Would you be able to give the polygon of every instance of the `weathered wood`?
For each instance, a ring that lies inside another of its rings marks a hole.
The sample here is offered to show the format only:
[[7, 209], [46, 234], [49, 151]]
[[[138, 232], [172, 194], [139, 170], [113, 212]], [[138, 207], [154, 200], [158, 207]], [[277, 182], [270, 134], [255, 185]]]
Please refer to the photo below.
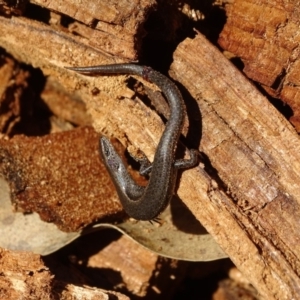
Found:
[[17, 252], [5, 250], [0, 247], [0, 265], [1, 269], [0, 286], [0, 295], [1, 299], [41, 299], [45, 300], [52, 299], [104, 299], [108, 299], [111, 295], [115, 299], [128, 300], [128, 297], [120, 293], [112, 291], [106, 291], [101, 289], [88, 287], [82, 287], [72, 284], [56, 280], [42, 260], [39, 255], [27, 252]]
[[[176, 284], [179, 283], [186, 274], [188, 264], [163, 258], [156, 254], [142, 247], [137, 246], [135, 242], [129, 237], [125, 235], [107, 245], [98, 252], [94, 253], [94, 248], [92, 242], [89, 246], [93, 255], [91, 255], [86, 265], [91, 268], [98, 268], [103, 269], [102, 276], [111, 282], [117, 291], [122, 287], [122, 291], [127, 291], [126, 295], [134, 295], [138, 297], [145, 297], [151, 299], [155, 299], [159, 295], [169, 298], [176, 290]], [[172, 276], [166, 275], [171, 271]], [[120, 275], [123, 280], [120, 282]]]
[[119, 1], [106, 0], [88, 1], [79, 1], [69, 0], [65, 1], [39, 0], [32, 0], [31, 3], [37, 4], [59, 14], [65, 15], [77, 21], [71, 23], [68, 27], [69, 31], [80, 35], [85, 41], [82, 43], [115, 56], [118, 56], [127, 59], [133, 60], [137, 59], [138, 51], [141, 45], [141, 40], [138, 35], [143, 35], [143, 24], [149, 13], [154, 9], [155, 1], [151, 0]]
[[[214, 195], [216, 187], [212, 187], [205, 195], [199, 193], [199, 179], [191, 177], [189, 181], [190, 187], [179, 188], [178, 193], [201, 222], [216, 239], [240, 270], [266, 299], [290, 299], [298, 297], [300, 288], [299, 274], [300, 270], [300, 235], [300, 211], [299, 206], [300, 192], [299, 188], [300, 172], [299, 155], [300, 141], [294, 129], [260, 93], [230, 64], [225, 57], [199, 34], [194, 40], [186, 39], [175, 51], [172, 73], [175, 79], [181, 82], [196, 101], [201, 111], [203, 128], [203, 132], [200, 149], [207, 155], [216, 172], [214, 176], [224, 184], [226, 191], [231, 198], [221, 198]], [[185, 172], [182, 179], [189, 176], [189, 172]], [[192, 196], [190, 190], [195, 190]]]
[[[137, 59], [137, 55], [141, 39], [137, 37], [143, 34], [143, 25], [150, 11], [154, 9], [155, 4], [154, 0], [144, 0], [135, 2], [128, 5], [128, 1], [116, 1], [115, 5], [112, 5], [111, 1], [85, 1], [85, 4], [79, 1], [63, 1], [58, 3], [57, 1], [34, 1], [57, 12], [57, 14], [52, 13], [51, 17], [47, 24], [25, 17], [13, 17], [7, 18], [0, 16], [0, 45], [17, 58], [22, 61], [44, 69], [44, 71], [55, 67], [73, 64], [77, 65], [82, 64], [91, 65], [96, 63], [100, 63], [116, 61], [121, 58], [133, 61]], [[68, 28], [62, 25], [60, 14], [65, 14], [75, 19], [69, 23]], [[94, 8], [96, 4], [101, 4], [98, 10]], [[80, 48], [84, 51], [75, 51]], [[89, 27], [93, 22], [93, 28]]]
[[249, 300], [256, 300], [261, 299], [254, 288], [237, 268], [232, 268], [229, 272], [229, 278], [230, 279], [226, 278], [220, 281], [218, 285], [218, 289], [213, 294], [212, 300], [238, 300], [242, 299]]
[[239, 0], [230, 2], [226, 7], [227, 21], [219, 38], [219, 44], [225, 49], [243, 60], [244, 66], [243, 70], [248, 77], [260, 83], [271, 96], [276, 97], [291, 106], [294, 114], [290, 120], [299, 132], [300, 128], [300, 108], [299, 104], [300, 100], [299, 87], [300, 77], [299, 66], [300, 62], [299, 55], [299, 45], [300, 39], [299, 34], [300, 16], [299, 3], [295, 1]]
[[28, 299], [32, 298], [41, 299], [50, 299], [49, 294], [53, 278], [47, 267], [43, 263], [39, 255], [23, 252], [12, 252], [0, 248], [0, 265], [1, 269], [0, 288], [0, 299]]

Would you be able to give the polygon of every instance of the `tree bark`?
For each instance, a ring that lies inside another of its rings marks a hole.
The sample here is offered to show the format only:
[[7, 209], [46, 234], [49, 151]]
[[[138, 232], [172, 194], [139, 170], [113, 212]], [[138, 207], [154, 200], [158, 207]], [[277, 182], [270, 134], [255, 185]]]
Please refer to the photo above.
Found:
[[299, 52], [299, 45], [300, 39], [298, 34], [300, 22], [299, 2], [295, 1], [269, 1], [265, 0], [253, 1], [238, 0], [233, 2], [226, 6], [227, 17], [227, 21], [221, 34], [218, 41], [222, 48], [230, 52], [244, 62], [244, 73], [250, 78], [258, 82], [266, 91], [271, 96], [279, 99], [290, 106], [293, 112], [290, 120], [299, 133], [300, 127], [299, 84], [300, 80], [299, 63], [300, 65]]

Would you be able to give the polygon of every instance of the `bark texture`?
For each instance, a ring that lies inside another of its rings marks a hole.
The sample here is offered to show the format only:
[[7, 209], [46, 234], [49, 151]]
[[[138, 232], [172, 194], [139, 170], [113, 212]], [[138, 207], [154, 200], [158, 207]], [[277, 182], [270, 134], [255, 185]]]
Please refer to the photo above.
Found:
[[35, 254], [26, 252], [11, 252], [0, 248], [0, 264], [1, 268], [0, 289], [0, 295], [1, 299], [45, 299], [43, 300], [58, 299], [66, 300], [69, 299], [91, 299], [104, 300], [114, 296], [114, 299], [126, 300], [130, 299], [123, 294], [112, 291], [106, 291], [94, 288], [85, 288], [56, 280], [39, 256]]
[[299, 220], [300, 216], [298, 183], [300, 174], [299, 155], [300, 142], [296, 131], [258, 91], [225, 58], [200, 35], [194, 39], [184, 41], [176, 50], [172, 67], [172, 75], [185, 86], [192, 97], [197, 101], [202, 115], [203, 132], [200, 149], [207, 155], [218, 176], [224, 186], [227, 196], [219, 194], [219, 190], [213, 185], [207, 187], [207, 192], [199, 193], [198, 180], [194, 178], [188, 179], [189, 172], [184, 173], [182, 180], [186, 177], [199, 197], [185, 193], [192, 188], [186, 187], [178, 190], [179, 195], [199, 218], [201, 222], [214, 236], [238, 267], [266, 299], [296, 299], [299, 294], [299, 259], [300, 255], [299, 240]]
[[221, 47], [231, 52], [242, 60], [244, 64], [243, 70], [248, 77], [260, 83], [271, 96], [278, 98], [289, 105], [293, 111], [293, 115], [291, 121], [299, 133], [300, 126], [300, 108], [299, 104], [300, 98], [299, 89], [300, 75], [299, 66], [300, 62], [299, 53], [299, 44], [300, 40], [299, 33], [300, 17], [299, 3], [296, 1], [269, 1], [265, 0], [253, 1], [237, 0], [229, 4], [226, 9], [227, 15], [227, 22], [219, 38], [219, 43]]

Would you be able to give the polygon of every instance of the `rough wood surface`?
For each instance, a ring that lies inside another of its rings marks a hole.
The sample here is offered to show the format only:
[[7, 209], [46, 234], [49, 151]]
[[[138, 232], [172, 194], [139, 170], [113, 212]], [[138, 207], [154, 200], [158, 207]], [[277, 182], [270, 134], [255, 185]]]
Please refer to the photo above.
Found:
[[[208, 43], [203, 36], [199, 35], [194, 39], [184, 41], [176, 50], [172, 67], [172, 74], [175, 79], [181, 82], [196, 101], [201, 112], [203, 129], [200, 149], [204, 152], [217, 172], [214, 176], [223, 184], [227, 193], [232, 199], [219, 197], [219, 188], [213, 185], [207, 187], [207, 191], [200, 192], [202, 179], [192, 172], [184, 172], [178, 193], [201, 222], [216, 239], [237, 266], [257, 289], [265, 299], [295, 299], [299, 296], [300, 282], [299, 278], [300, 264], [299, 234], [300, 230], [299, 184], [300, 170], [299, 158], [300, 140], [294, 129], [260, 93], [221, 55], [219, 51]], [[184, 186], [184, 178], [191, 187]], [[196, 191], [191, 195], [190, 190]]]
[[40, 137], [15, 136], [11, 139], [0, 139], [0, 173], [9, 182], [11, 193], [11, 199], [16, 209], [20, 211], [31, 212], [37, 212], [44, 221], [55, 223], [61, 230], [70, 231], [76, 231], [99, 219], [104, 218], [120, 219], [124, 215], [114, 187], [99, 156], [98, 150], [99, 136], [90, 126]]
[[214, 294], [212, 300], [237, 300], [241, 299], [246, 300], [257, 300], [257, 292], [249, 282], [245, 278], [238, 269], [232, 268], [229, 272], [229, 279], [226, 278], [219, 283], [218, 288]]
[[1, 299], [41, 299], [45, 300], [52, 299], [59, 299], [63, 300], [72, 299], [93, 299], [104, 300], [114, 296], [114, 299], [127, 300], [130, 298], [122, 294], [112, 291], [106, 291], [95, 288], [77, 286], [73, 284], [69, 284], [56, 280], [49, 270], [45, 265], [39, 255], [27, 252], [16, 252], [5, 250], [0, 247], [0, 264], [1, 268], [0, 287], [0, 295]]
[[[0, 16], [0, 45], [6, 49], [17, 58], [23, 61], [38, 67], [48, 68], [74, 64], [85, 64], [89, 65], [116, 60], [120, 58], [133, 61], [136, 60], [140, 42], [143, 35], [143, 25], [150, 11], [154, 9], [155, 3], [153, 0], [142, 0], [128, 3], [127, 1], [96, 1], [85, 1], [85, 4], [79, 1], [32, 1], [50, 9], [56, 13], [48, 11], [49, 15], [49, 19], [47, 24], [36, 20], [33, 18], [12, 16], [8, 18]], [[68, 15], [71, 19], [65, 22], [61, 14]], [[27, 10], [30, 11], [30, 2], [27, 6]], [[77, 48], [81, 48], [82, 51], [76, 52]]]
[[155, 0], [144, 0], [126, 1], [110, 0], [84, 1], [86, 2], [70, 0], [66, 1], [38, 0], [34, 0], [30, 2], [49, 9], [59, 15], [63, 14], [75, 20], [68, 27], [69, 31], [80, 36], [83, 43], [89, 46], [100, 50], [115, 56], [123, 57], [125, 59], [135, 60], [142, 40], [138, 35], [144, 35], [143, 28], [143, 24], [150, 11], [154, 9]]
[[243, 70], [248, 77], [260, 83], [271, 96], [278, 98], [289, 105], [293, 111], [293, 115], [291, 121], [298, 131], [300, 130], [300, 98], [299, 87], [300, 77], [299, 66], [300, 62], [299, 51], [300, 51], [299, 44], [300, 40], [299, 33], [300, 17], [299, 3], [296, 1], [238, 0], [230, 3], [226, 6], [227, 17], [227, 21], [225, 26], [219, 37], [219, 43], [222, 48], [231, 52], [238, 57], [242, 59], [244, 66]]
[[143, 247], [138, 247], [134, 241], [127, 236], [122, 236], [117, 240], [113, 241], [107, 245], [98, 252], [94, 253], [95, 246], [90, 245], [90, 250], [92, 254], [87, 262], [87, 268], [99, 268], [103, 269], [102, 275], [114, 285], [116, 291], [126, 290], [126, 294], [134, 295], [140, 297], [155, 298], [159, 296], [170, 298], [176, 290], [176, 286], [186, 275], [188, 265], [174, 260], [165, 259], [154, 253], [149, 251]]
[[0, 299], [50, 299], [49, 294], [53, 278], [47, 267], [43, 263], [39, 255], [25, 252], [12, 252], [0, 248], [0, 265], [1, 269], [0, 286]]

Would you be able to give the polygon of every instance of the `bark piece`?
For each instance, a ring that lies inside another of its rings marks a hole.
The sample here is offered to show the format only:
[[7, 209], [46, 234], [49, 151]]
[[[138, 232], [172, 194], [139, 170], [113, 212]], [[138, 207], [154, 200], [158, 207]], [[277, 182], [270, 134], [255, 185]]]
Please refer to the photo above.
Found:
[[9, 300], [16, 299], [50, 299], [49, 294], [50, 294], [53, 278], [47, 267], [44, 265], [39, 255], [25, 252], [12, 252], [0, 248], [0, 266], [1, 270], [0, 283], [0, 298]]
[[70, 284], [62, 284], [60, 285], [64, 286], [64, 290], [61, 291], [61, 287], [58, 285], [56, 286], [61, 293], [59, 294], [57, 299], [62, 300], [67, 300], [72, 299], [77, 300], [86, 299], [105, 300], [109, 299], [124, 300], [130, 300], [130, 298], [123, 294], [117, 292], [111, 291], [107, 291], [91, 287], [86, 287], [77, 286]]
[[90, 287], [82, 287], [56, 280], [55, 280], [53, 275], [45, 265], [39, 255], [26, 252], [22, 252], [10, 251], [0, 248], [0, 264], [1, 268], [0, 287], [0, 295], [1, 299], [11, 300], [18, 299], [41, 299], [45, 300], [56, 299], [95, 299], [103, 300], [113, 296], [114, 299], [127, 300], [129, 298], [122, 294], [117, 292], [104, 290]]
[[[189, 263], [163, 258], [143, 247], [138, 246], [134, 240], [127, 236], [121, 235], [118, 232], [110, 230], [106, 230], [82, 237], [71, 247], [72, 259], [72, 268], [80, 271], [89, 280], [83, 283], [91, 286], [95, 286], [124, 293], [131, 298], [142, 297], [146, 299], [156, 299], [167, 298], [171, 299], [174, 293], [178, 292], [178, 287], [187, 274]], [[64, 274], [61, 274], [61, 269], [57, 269], [54, 273], [59, 281], [64, 278]], [[50, 265], [51, 261], [51, 257], [46, 264]]]
[[[65, 32], [58, 32], [49, 26], [34, 21], [30, 21], [22, 17], [17, 18], [13, 17], [9, 19], [0, 17], [0, 44], [13, 54], [17, 59], [41, 68], [46, 76], [52, 76], [59, 79], [60, 83], [67, 88], [71, 92], [78, 91], [78, 95], [85, 101], [88, 112], [95, 115], [93, 120], [104, 118], [98, 112], [105, 104], [105, 100], [114, 99], [117, 94], [122, 98], [125, 94], [126, 98], [134, 97], [134, 91], [124, 88], [124, 81], [126, 77], [118, 77], [118, 79], [106, 76], [96, 78], [84, 76], [63, 68], [64, 66], [77, 65], [91, 65], [113, 63], [119, 62], [94, 49], [85, 47], [83, 40], [79, 36], [75, 36]], [[106, 132], [115, 133], [115, 135], [122, 138], [124, 145], [128, 144], [122, 135], [122, 128], [118, 128], [119, 124], [119, 119], [118, 110], [124, 105], [118, 105], [119, 102], [114, 102], [116, 108], [110, 107], [106, 107], [114, 110], [118, 121], [114, 124], [113, 119], [101, 128]], [[27, 41], [34, 40], [40, 47], [35, 47]], [[14, 35], [17, 30], [21, 37], [17, 39]], [[129, 116], [135, 113], [129, 110], [125, 113]], [[138, 135], [141, 141], [145, 140], [140, 133]], [[128, 126], [135, 127], [131, 125], [119, 125], [122, 127]], [[98, 131], [100, 126], [96, 124]], [[153, 150], [156, 145], [152, 145]], [[41, 32], [45, 32], [42, 36]], [[107, 121], [107, 118], [102, 119]], [[144, 130], [145, 126], [141, 128]]]
[[260, 83], [272, 97], [276, 97], [287, 103], [292, 108], [294, 115], [290, 120], [299, 132], [300, 126], [299, 84], [300, 79], [299, 64], [299, 45], [300, 39], [298, 34], [298, 30], [300, 23], [299, 14], [300, 12], [297, 2], [271, 2], [266, 0], [254, 1], [239, 0], [228, 4], [226, 8], [227, 16], [227, 21], [219, 38], [219, 43], [221, 47], [231, 52], [235, 55], [241, 58], [245, 66], [243, 70], [248, 77]]
[[220, 282], [217, 290], [214, 294], [212, 300], [237, 300], [241, 299], [246, 300], [256, 300], [260, 299], [257, 294], [253, 288], [252, 286], [252, 290], [249, 288], [237, 284], [231, 280], [227, 279], [224, 280]]
[[236, 300], [240, 299], [251, 300], [261, 300], [265, 299], [261, 297], [249, 282], [238, 269], [234, 267], [229, 270], [229, 278], [222, 279], [218, 284], [218, 289], [214, 293], [212, 297], [213, 300]]
[[[203, 132], [200, 149], [207, 155], [219, 178], [227, 188], [232, 200], [214, 196], [216, 185], [211, 185], [206, 195], [191, 195], [188, 188], [184, 189], [180, 188], [178, 193], [200, 221], [215, 238], [237, 266], [264, 297], [268, 299], [289, 299], [297, 296], [299, 292], [299, 259], [300, 255], [299, 240], [299, 220], [300, 216], [298, 183], [300, 175], [299, 153], [300, 143], [297, 133], [267, 100], [213, 47], [199, 34], [194, 40], [188, 39], [179, 45], [175, 53], [172, 68], [172, 75], [185, 86], [199, 106], [202, 116]], [[198, 184], [193, 180], [190, 184], [198, 191]], [[184, 172], [182, 179], [188, 176], [188, 172]], [[210, 219], [212, 211], [217, 215]]]
[[36, 211], [44, 221], [53, 222], [61, 229], [67, 231], [76, 231], [92, 222], [104, 217], [120, 216], [122, 209], [114, 188], [104, 166], [100, 160], [98, 149], [99, 135], [91, 128], [86, 127], [70, 131], [48, 135], [43, 137], [34, 137], [16, 136], [10, 140], [0, 139], [1, 149], [0, 168], [3, 175], [9, 183], [11, 190], [12, 200], [16, 207], [25, 211]]
[[[120, 60], [113, 58], [106, 54], [102, 51], [89, 47], [85, 43], [85, 39], [77, 35], [69, 33], [64, 30], [60, 31], [57, 29], [39, 22], [27, 19], [23, 17], [17, 17], [5, 18], [0, 16], [0, 45], [4, 48], [17, 59], [25, 63], [41, 68], [46, 76], [52, 75], [53, 77], [58, 78], [60, 83], [65, 86], [71, 86], [72, 93], [75, 88], [71, 73], [64, 68], [66, 66], [72, 66], [101, 64], [117, 62]], [[28, 41], [34, 41], [34, 43], [28, 43]], [[35, 47], [38, 43], [39, 47]], [[18, 36], [15, 35], [18, 31]]]
[[72, 0], [63, 1], [59, 2], [51, 0], [31, 0], [31, 2], [56, 12], [65, 14], [66, 15], [88, 25], [96, 27], [94, 22], [104, 22], [113, 25], [123, 26], [125, 30], [131, 30], [131, 36], [136, 29], [135, 26], [147, 12], [147, 8], [154, 4], [154, 1], [136, 0], [131, 2], [114, 0], [104, 1], [99, 0], [93, 1], [86, 0], [80, 2]]
[[[137, 0], [129, 5], [127, 1], [114, 1], [114, 5], [109, 1], [87, 1], [36, 1], [32, 2], [51, 9], [52, 13], [44, 13], [43, 23], [30, 18], [41, 19], [40, 15], [34, 16], [34, 11], [31, 5], [28, 6], [28, 17], [15, 17], [7, 18], [0, 16], [0, 45], [19, 60], [42, 68], [46, 71], [60, 67], [74, 65], [85, 65], [102, 64], [106, 62], [117, 62], [119, 57], [132, 61], [136, 60], [144, 32], [143, 25], [149, 14], [155, 7], [155, 0]], [[65, 20], [61, 15], [66, 15], [76, 20]]]
[[87, 262], [87, 266], [94, 269], [99, 268], [103, 270], [102, 275], [116, 291], [126, 291], [126, 295], [131, 295], [137, 297], [147, 297], [147, 299], [154, 299], [163, 295], [170, 297], [176, 291], [177, 287], [186, 274], [187, 263], [181, 263], [177, 261], [163, 258], [156, 254], [148, 250], [143, 247], [137, 246], [135, 242], [130, 238], [123, 235], [118, 239], [105, 246], [101, 251], [92, 255]]
[[[91, 256], [88, 262], [88, 266], [92, 268], [100, 268], [106, 270], [106, 269], [117, 272], [119, 276], [110, 276], [107, 274], [109, 279], [116, 289], [121, 288], [121, 285], [124, 285], [124, 288], [133, 294], [140, 297], [144, 297], [149, 287], [150, 279], [153, 273], [158, 257], [158, 255], [148, 251], [141, 247], [137, 247], [132, 240], [125, 236], [120, 237], [117, 241], [113, 241], [99, 252]], [[105, 276], [105, 270], [102, 275]], [[120, 276], [122, 280], [120, 283]]]
[[114, 55], [133, 60], [137, 59], [137, 55], [141, 40], [138, 36], [144, 35], [143, 25], [150, 11], [154, 10], [155, 0], [118, 1], [100, 1], [102, 0], [92, 1], [88, 0], [82, 1], [75, 1], [71, 0], [58, 2], [50, 0], [45, 1], [35, 0], [30, 2], [32, 2], [60, 14], [66, 15], [80, 22], [71, 23], [69, 27], [70, 31], [79, 34], [83, 36], [87, 45]]

